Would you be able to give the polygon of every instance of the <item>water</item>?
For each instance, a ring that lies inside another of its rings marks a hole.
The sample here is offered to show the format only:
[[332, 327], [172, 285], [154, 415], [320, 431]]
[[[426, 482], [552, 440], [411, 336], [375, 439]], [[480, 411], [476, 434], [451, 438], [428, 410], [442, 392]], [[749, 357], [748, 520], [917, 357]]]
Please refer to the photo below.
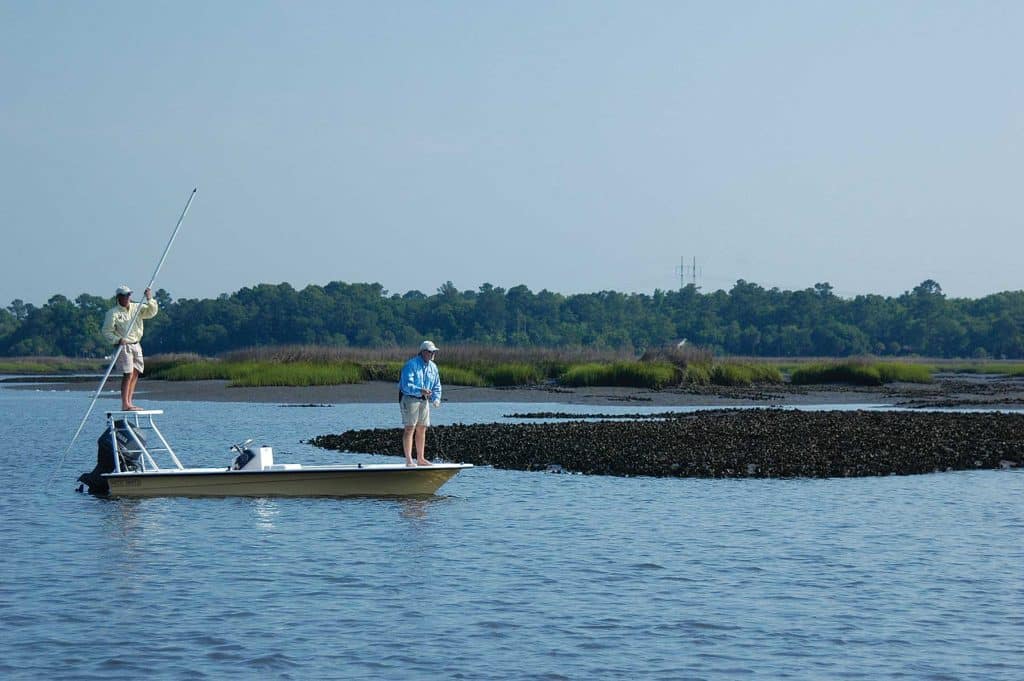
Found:
[[[83, 393], [0, 391], [0, 427], [7, 484], [0, 501], [0, 676], [7, 678], [150, 678], [579, 679], [901, 678], [905, 679], [1024, 679], [1024, 471], [989, 471], [849, 480], [681, 480], [554, 475], [479, 468], [462, 473], [431, 499], [184, 499], [104, 500], [72, 492], [72, 479], [93, 466], [101, 418], [95, 415], [53, 485], [45, 487], [45, 459], [63, 452], [89, 401]], [[228, 443], [253, 436], [275, 446], [276, 459], [320, 463], [357, 458], [300, 445], [300, 439], [347, 428], [395, 425], [398, 408], [392, 404], [313, 408], [178, 402], [165, 405], [164, 431], [188, 465], [228, 465]], [[565, 405], [451, 404], [435, 414], [439, 423], [499, 420], [504, 413], [568, 409]], [[105, 396], [96, 413], [116, 404]]]

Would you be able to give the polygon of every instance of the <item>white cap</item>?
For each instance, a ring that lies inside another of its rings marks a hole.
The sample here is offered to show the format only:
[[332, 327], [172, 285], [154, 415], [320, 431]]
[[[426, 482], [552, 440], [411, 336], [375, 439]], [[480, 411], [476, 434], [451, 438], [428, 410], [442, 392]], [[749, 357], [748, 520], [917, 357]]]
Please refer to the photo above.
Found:
[[437, 352], [438, 350], [437, 346], [433, 342], [429, 340], [424, 340], [420, 347], [420, 352], [426, 351], [431, 352]]
[[116, 288], [116, 295], [129, 295], [132, 293], [132, 289], [128, 286], [124, 284], [121, 285]]

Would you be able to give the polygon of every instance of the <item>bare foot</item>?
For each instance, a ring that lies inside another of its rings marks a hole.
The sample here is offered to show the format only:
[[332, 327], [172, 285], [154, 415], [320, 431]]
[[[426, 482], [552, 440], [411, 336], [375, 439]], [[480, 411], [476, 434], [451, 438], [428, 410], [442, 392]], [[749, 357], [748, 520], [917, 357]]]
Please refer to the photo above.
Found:
[[424, 459], [425, 460], [417, 460], [417, 465], [422, 466], [429, 466], [433, 463], [429, 461]]
[[128, 408], [128, 410], [133, 411], [142, 411], [145, 409], [144, 408], [137, 406], [133, 405]]
[[407, 460], [405, 464], [407, 468], [408, 467], [414, 467], [417, 465], [411, 460]]

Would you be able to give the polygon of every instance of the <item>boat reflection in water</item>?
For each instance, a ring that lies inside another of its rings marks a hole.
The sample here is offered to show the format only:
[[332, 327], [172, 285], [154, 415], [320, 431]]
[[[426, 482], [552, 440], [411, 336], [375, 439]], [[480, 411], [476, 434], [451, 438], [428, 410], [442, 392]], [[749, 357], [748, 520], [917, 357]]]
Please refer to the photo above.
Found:
[[[271, 447], [249, 448], [249, 442], [232, 446], [237, 455], [227, 468], [185, 468], [154, 422], [154, 417], [163, 414], [163, 410], [107, 411], [107, 429], [98, 440], [98, 459], [96, 469], [79, 477], [90, 493], [120, 497], [190, 496], [421, 496], [433, 494], [449, 480], [472, 464], [444, 463], [410, 467], [402, 464], [307, 465], [294, 463], [275, 463]], [[155, 462], [158, 456], [165, 456], [174, 466], [162, 468]]]

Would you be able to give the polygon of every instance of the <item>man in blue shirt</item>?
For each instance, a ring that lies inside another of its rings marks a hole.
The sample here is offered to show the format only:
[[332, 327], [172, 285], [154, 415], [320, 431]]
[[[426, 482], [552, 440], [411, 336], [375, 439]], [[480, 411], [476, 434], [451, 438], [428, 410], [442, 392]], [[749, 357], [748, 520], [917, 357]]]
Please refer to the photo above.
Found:
[[[403, 438], [403, 450], [407, 466], [424, 466], [432, 464], [425, 457], [426, 428], [430, 425], [430, 407], [440, 407], [442, 389], [437, 365], [432, 361], [438, 350], [432, 341], [426, 340], [420, 345], [419, 353], [405, 364], [402, 370], [399, 382], [399, 399], [404, 429]], [[415, 463], [412, 457], [414, 440], [417, 457]]]

